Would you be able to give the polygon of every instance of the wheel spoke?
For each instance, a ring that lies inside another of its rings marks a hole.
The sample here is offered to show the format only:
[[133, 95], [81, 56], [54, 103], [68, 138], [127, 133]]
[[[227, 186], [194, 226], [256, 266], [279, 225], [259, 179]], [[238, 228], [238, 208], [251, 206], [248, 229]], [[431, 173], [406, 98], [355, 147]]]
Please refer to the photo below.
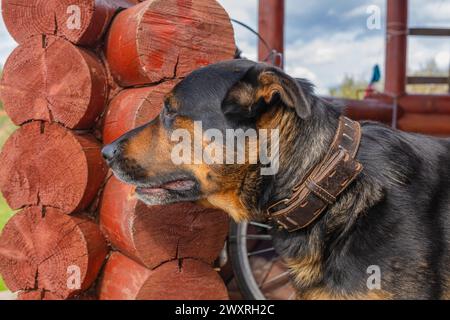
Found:
[[258, 284], [259, 287], [262, 287], [264, 283], [269, 275], [271, 271], [273, 266], [274, 266], [276, 259], [271, 259], [270, 263], [266, 271], [265, 272], [264, 276], [263, 276]]
[[272, 229], [272, 226], [265, 224], [253, 221], [250, 221], [249, 224], [255, 226], [262, 228], [268, 229]]
[[266, 286], [277, 281], [281, 279], [286, 278], [289, 276], [289, 271], [285, 271], [285, 272], [279, 274], [274, 277], [268, 281], [264, 284]]
[[254, 240], [259, 240], [268, 241], [272, 240], [272, 237], [269, 235], [250, 234], [250, 235], [233, 236], [229, 236], [230, 241], [231, 240], [235, 240], [239, 238], [241, 239]]
[[261, 234], [249, 234], [245, 237], [249, 240], [265, 240], [267, 241], [272, 240], [272, 236], [271, 235]]
[[263, 249], [250, 252], [248, 252], [248, 256], [258, 255], [259, 254], [268, 252], [275, 251], [275, 248], [274, 247], [270, 247], [270, 248]]
[[[254, 240], [261, 240], [268, 241], [272, 240], [272, 236], [271, 235], [259, 234], [249, 234], [247, 235], [241, 235], [240, 237], [241, 239]], [[229, 239], [233, 239], [233, 240], [238, 238], [238, 236], [230, 236]]]

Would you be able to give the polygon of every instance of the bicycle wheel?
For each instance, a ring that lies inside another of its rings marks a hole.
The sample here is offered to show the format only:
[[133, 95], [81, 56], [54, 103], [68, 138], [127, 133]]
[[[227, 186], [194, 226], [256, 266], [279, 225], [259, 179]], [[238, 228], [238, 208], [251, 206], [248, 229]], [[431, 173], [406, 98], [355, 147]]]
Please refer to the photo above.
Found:
[[295, 291], [290, 282], [288, 269], [280, 257], [276, 253], [272, 245], [272, 237], [268, 232], [272, 226], [257, 222], [251, 221], [238, 224], [232, 222], [230, 226], [229, 239], [229, 245], [230, 259], [237, 284], [241, 293], [245, 299], [257, 300], [276, 299], [295, 299]]

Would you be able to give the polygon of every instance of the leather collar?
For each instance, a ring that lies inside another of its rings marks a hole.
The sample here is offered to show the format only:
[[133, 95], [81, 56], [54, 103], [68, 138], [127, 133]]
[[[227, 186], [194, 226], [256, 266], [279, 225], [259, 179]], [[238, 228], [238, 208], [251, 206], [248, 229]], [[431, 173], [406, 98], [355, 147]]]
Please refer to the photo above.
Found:
[[359, 123], [341, 115], [336, 134], [327, 154], [320, 164], [311, 169], [302, 182], [294, 186], [291, 198], [284, 199], [270, 206], [267, 210], [267, 214], [269, 218], [277, 223], [283, 228], [290, 232], [304, 228], [313, 222], [330, 205], [336, 202], [337, 198], [361, 172], [363, 168], [362, 164], [357, 161], [355, 157], [359, 147], [361, 136], [361, 128]]

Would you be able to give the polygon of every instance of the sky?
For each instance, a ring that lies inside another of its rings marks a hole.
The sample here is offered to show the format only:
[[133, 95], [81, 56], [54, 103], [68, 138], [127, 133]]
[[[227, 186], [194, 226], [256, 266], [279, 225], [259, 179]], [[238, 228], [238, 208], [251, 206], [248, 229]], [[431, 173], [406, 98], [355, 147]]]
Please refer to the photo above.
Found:
[[[285, 49], [285, 69], [291, 76], [307, 78], [315, 84], [318, 92], [326, 94], [330, 88], [337, 86], [346, 75], [359, 79], [370, 80], [373, 65], [379, 64], [383, 73], [385, 45], [385, 0], [286, 0]], [[431, 38], [417, 37], [409, 37], [408, 46], [408, 67], [412, 72], [418, 69], [432, 58], [440, 68], [448, 70], [450, 58], [450, 38], [438, 37]], [[409, 11], [409, 27], [443, 27], [450, 28], [450, 0], [410, 0]], [[219, 0], [231, 17], [247, 24], [257, 30], [257, 0]], [[236, 41], [244, 56], [250, 59], [256, 59], [257, 43], [255, 35], [238, 25], [234, 24]], [[7, 57], [17, 45], [8, 33], [0, 17], [0, 65], [4, 64]], [[373, 6], [379, 9], [381, 20], [380, 28], [368, 28], [367, 21], [373, 12]]]

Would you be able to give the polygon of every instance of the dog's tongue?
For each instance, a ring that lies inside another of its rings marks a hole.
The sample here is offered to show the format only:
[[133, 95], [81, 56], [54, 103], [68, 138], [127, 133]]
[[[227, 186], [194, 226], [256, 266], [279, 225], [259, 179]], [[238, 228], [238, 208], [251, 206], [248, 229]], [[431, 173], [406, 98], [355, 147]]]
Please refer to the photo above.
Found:
[[195, 182], [191, 180], [176, 180], [178, 181], [174, 181], [161, 185], [160, 188], [169, 189], [167, 190], [184, 191], [189, 190], [193, 188], [195, 184]]

